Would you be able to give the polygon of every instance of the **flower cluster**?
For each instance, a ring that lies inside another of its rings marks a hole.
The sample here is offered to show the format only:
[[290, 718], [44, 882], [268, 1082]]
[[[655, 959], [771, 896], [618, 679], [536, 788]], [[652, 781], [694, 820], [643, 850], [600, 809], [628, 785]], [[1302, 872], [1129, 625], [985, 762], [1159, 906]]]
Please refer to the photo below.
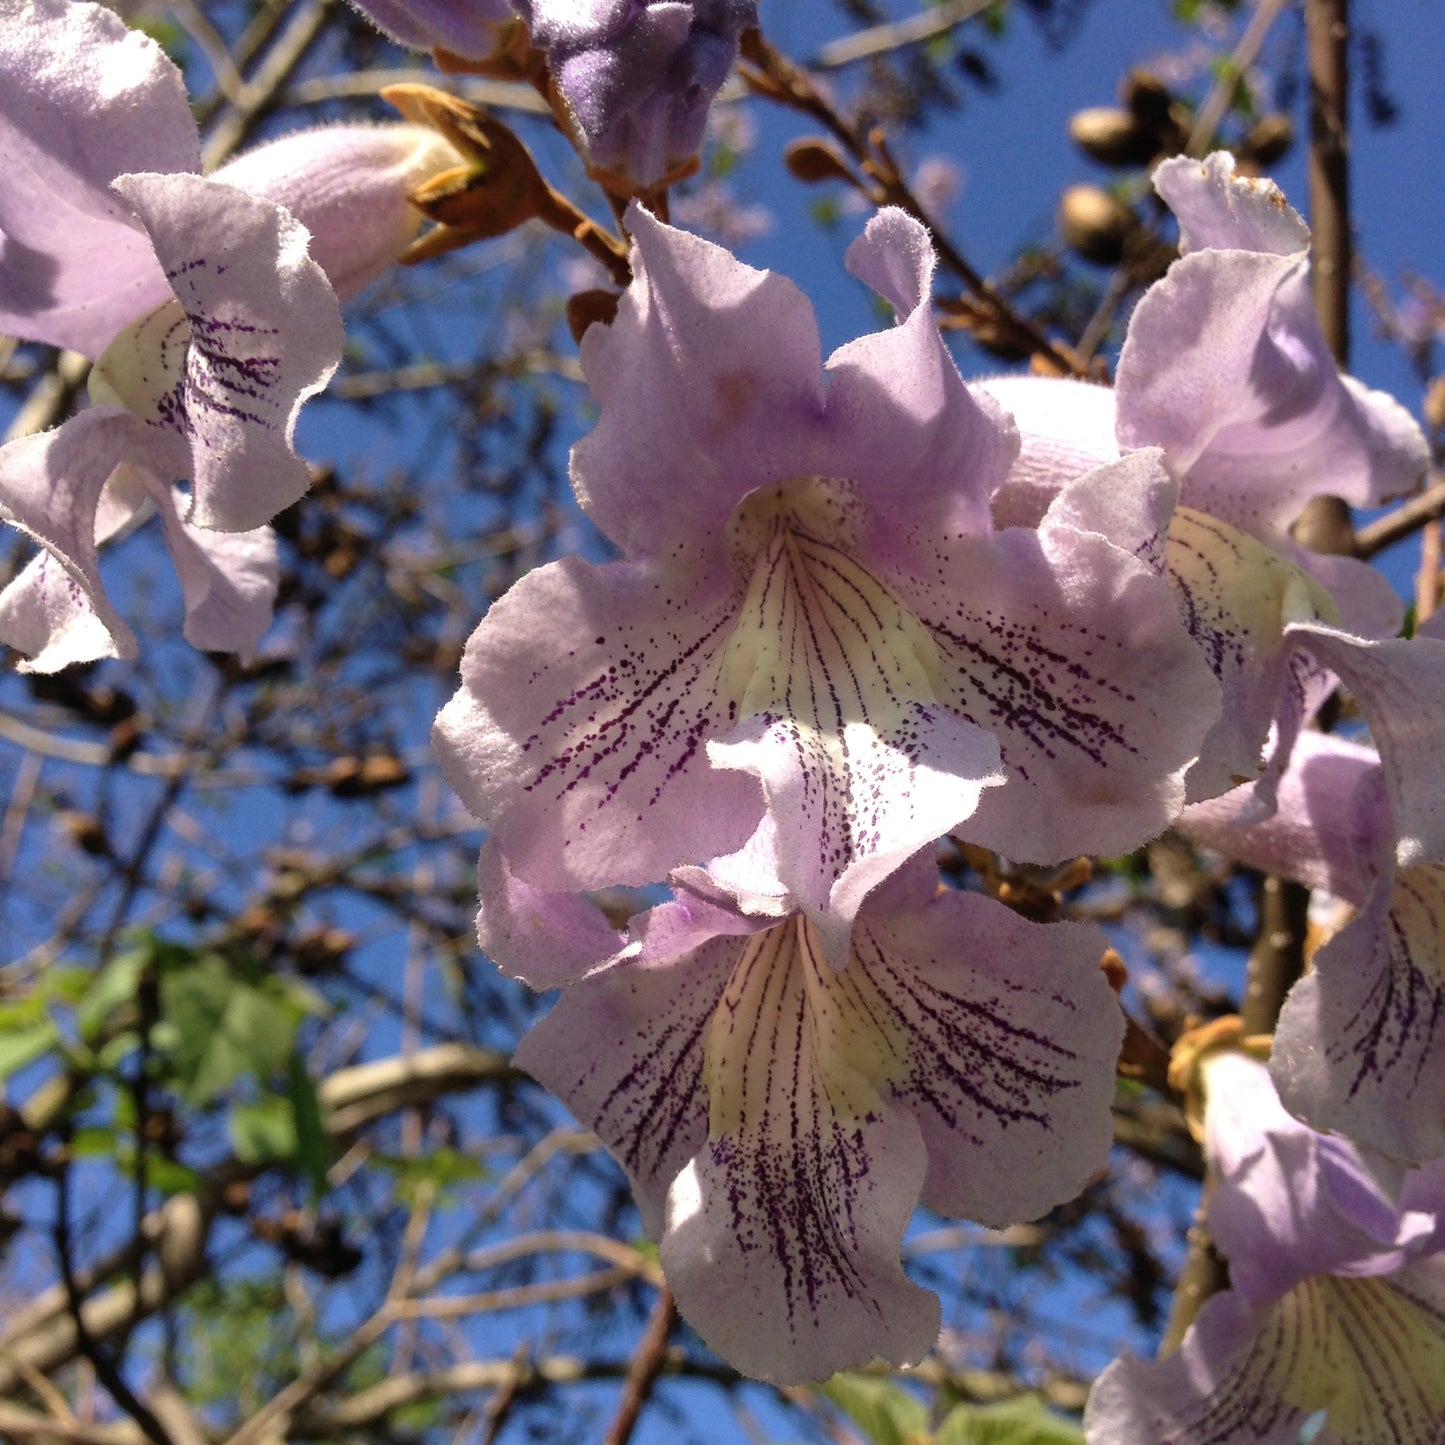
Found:
[[[1381, 641], [1399, 619], [1365, 567], [1304, 552], [1286, 532], [1303, 501], [1326, 490], [1365, 503], [1409, 488], [1424, 469], [1423, 439], [1397, 405], [1336, 373], [1303, 293], [1308, 233], [1269, 184], [1236, 179], [1225, 156], [1161, 166], [1158, 187], [1180, 214], [1185, 256], [1137, 308], [1115, 389], [1030, 379], [966, 385], [931, 319], [932, 251], [925, 229], [899, 210], [881, 211], [847, 253], [848, 268], [892, 306], [896, 324], [821, 358], [811, 308], [791, 284], [632, 208], [633, 280], [612, 323], [586, 332], [581, 359], [601, 416], [571, 456], [578, 501], [621, 554], [607, 565], [571, 559], [534, 570], [493, 606], [466, 647], [461, 688], [439, 717], [434, 742], [447, 779], [492, 834], [482, 856], [480, 941], [506, 972], [564, 995], [522, 1044], [518, 1060], [592, 1126], [626, 1169], [681, 1309], [710, 1345], [747, 1373], [779, 1381], [814, 1379], [876, 1355], [912, 1363], [932, 1346], [938, 1315], [900, 1270], [900, 1243], [914, 1204], [996, 1225], [1033, 1218], [1076, 1193], [1104, 1159], [1121, 1016], [1099, 966], [1106, 940], [1080, 924], [1026, 922], [990, 896], [941, 888], [933, 851], [941, 834], [1040, 866], [1136, 848], [1192, 806], [1277, 830], [1290, 809], [1305, 720], [1337, 680], [1379, 699], [1377, 739], [1406, 771], [1441, 742], [1439, 725], [1404, 727], [1405, 693], [1441, 720], [1432, 641]], [[674, 895], [616, 934], [584, 897], [588, 889], [666, 881]], [[1397, 835], [1432, 826], [1397, 799]], [[1246, 812], [1218, 797], [1253, 779]]]
[[[750, 1376], [809, 1381], [874, 1357], [917, 1363], [937, 1339], [939, 1306], [902, 1271], [902, 1241], [916, 1206], [998, 1227], [1035, 1218], [1077, 1194], [1105, 1161], [1123, 1021], [1096, 926], [1027, 917], [939, 872], [941, 840], [1044, 869], [1136, 849], [1174, 825], [1229, 856], [1328, 891], [1348, 908], [1285, 1003], [1267, 1069], [1244, 1048], [1209, 1046], [1186, 1069], [1214, 1182], [1207, 1214], [1233, 1275], [1171, 1360], [1114, 1363], [1087, 1416], [1099, 1445], [1283, 1445], [1321, 1411], [1325, 1443], [1438, 1441], [1445, 1412], [1445, 801], [1445, 628], [1402, 639], [1399, 601], [1368, 566], [1302, 546], [1290, 526], [1315, 496], [1371, 506], [1414, 487], [1428, 464], [1423, 436], [1400, 406], [1337, 372], [1309, 302], [1309, 232], [1270, 182], [1236, 177], [1229, 156], [1163, 162], [1154, 183], [1179, 220], [1181, 257], [1136, 306], [1113, 387], [1033, 377], [964, 382], [935, 323], [929, 232], [902, 208], [880, 210], [847, 252], [846, 267], [892, 311], [893, 324], [823, 355], [812, 309], [799, 289], [630, 203], [625, 250], [548, 188], [521, 143], [455, 100], [442, 137], [423, 126], [336, 127], [279, 139], [206, 174], [180, 75], [155, 46], [96, 3], [22, 0], [0, 32], [0, 331], [73, 349], [89, 364], [90, 406], [60, 426], [0, 447], [0, 515], [42, 548], [0, 595], [0, 637], [40, 672], [138, 649], [99, 577], [98, 548], [157, 511], [196, 647], [252, 655], [269, 621], [278, 577], [270, 520], [308, 489], [293, 439], [300, 405], [331, 378], [344, 344], [340, 307], [408, 248], [426, 203], [470, 221], [526, 167], [525, 199], [632, 279], [580, 343], [598, 420], [570, 457], [575, 495], [618, 559], [556, 561], [523, 576], [476, 627], [433, 740], [444, 775], [489, 833], [479, 864], [479, 942], [506, 973], [562, 997], [522, 1042], [516, 1060], [590, 1125], [626, 1171], [680, 1309], [709, 1345]], [[708, 110], [756, 16], [752, 0], [357, 1], [392, 36], [462, 62], [527, 64], [612, 198], [651, 195], [692, 165]], [[618, 931], [587, 896], [619, 885], [669, 893]], [[1341, 685], [1357, 703], [1369, 740], [1328, 737], [1308, 724]]]
[[97, 548], [155, 510], [185, 596], [185, 637], [199, 648], [250, 656], [270, 620], [278, 572], [269, 519], [306, 492], [310, 472], [293, 448], [300, 403], [325, 385], [340, 359], [344, 336], [338, 303], [361, 289], [403, 251], [422, 219], [405, 199], [410, 188], [456, 159], [435, 133], [413, 126], [341, 127], [300, 133], [259, 148], [202, 177], [199, 139], [180, 75], [156, 45], [103, 6], [62, 0], [27, 0], [0, 30], [0, 149], [10, 165], [0, 196], [0, 332], [71, 348], [90, 360], [90, 408], [62, 426], [0, 447], [0, 518], [27, 533], [45, 549], [0, 595], [0, 639], [31, 657], [25, 667], [44, 672], [104, 656], [134, 656], [137, 640], [107, 597], [98, 571]]

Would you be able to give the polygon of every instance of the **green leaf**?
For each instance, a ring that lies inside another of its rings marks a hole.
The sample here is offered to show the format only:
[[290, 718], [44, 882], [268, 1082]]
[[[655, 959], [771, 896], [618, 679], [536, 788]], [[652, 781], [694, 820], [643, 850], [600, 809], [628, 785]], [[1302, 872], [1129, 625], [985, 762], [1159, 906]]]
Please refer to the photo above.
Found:
[[146, 1175], [149, 1186], [168, 1196], [184, 1193], [196, 1192], [202, 1185], [201, 1176], [195, 1171], [179, 1162], [148, 1152], [146, 1159]]
[[927, 1437], [929, 1430], [929, 1413], [924, 1404], [915, 1396], [889, 1380], [857, 1374], [839, 1373], [819, 1387], [819, 1392], [840, 1408], [859, 1428], [873, 1445], [911, 1445], [910, 1437]]
[[235, 1155], [244, 1162], [257, 1163], [294, 1159], [297, 1152], [297, 1133], [294, 1111], [288, 1099], [273, 1095], [254, 1103], [237, 1103], [230, 1108], [228, 1119], [228, 1132]]
[[73, 1157], [97, 1157], [114, 1158], [118, 1151], [118, 1134], [116, 1129], [106, 1126], [88, 1126], [75, 1130], [70, 1142], [70, 1149]]
[[107, 1041], [95, 1056], [95, 1066], [100, 1073], [114, 1073], [119, 1070], [120, 1066], [140, 1045], [140, 1038], [138, 1033], [132, 1030], [126, 1030]]
[[1080, 1428], [1050, 1411], [1039, 1397], [1030, 1395], [986, 1406], [958, 1405], [945, 1417], [934, 1438], [934, 1445], [1083, 1445], [1084, 1435]]
[[314, 1204], [326, 1193], [331, 1151], [322, 1123], [321, 1111], [314, 1084], [308, 1073], [299, 1051], [293, 1050], [288, 1063], [286, 1098], [291, 1109], [294, 1128], [296, 1162], [310, 1182]]
[[82, 1039], [92, 1043], [98, 1038], [112, 1013], [123, 1004], [134, 1000], [139, 976], [147, 961], [147, 955], [142, 950], [132, 950], [119, 956], [99, 973], [79, 1004], [76, 1016], [77, 1028]]
[[238, 1078], [249, 1073], [266, 1079], [285, 1066], [291, 1053], [297, 1027], [305, 1010], [274, 980], [264, 980], [257, 986], [235, 976], [224, 959], [206, 954], [189, 967], [162, 975], [161, 998], [164, 1020], [175, 1027], [179, 1038], [170, 1058], [178, 1090], [187, 1102], [198, 1105], [214, 1099]]
[[58, 1040], [59, 1034], [53, 1021], [47, 1019], [39, 1023], [0, 1034], [0, 1080], [44, 1056]]
[[404, 1198], [415, 1198], [418, 1189], [425, 1187], [436, 1193], [436, 1202], [445, 1202], [449, 1197], [448, 1190], [456, 1184], [474, 1182], [492, 1177], [484, 1164], [469, 1155], [450, 1147], [443, 1146], [431, 1152], [413, 1157], [373, 1154], [370, 1162], [396, 1175], [398, 1193]]
[[0, 1004], [0, 1036], [21, 1031], [48, 1018], [45, 999], [38, 989], [20, 998]]

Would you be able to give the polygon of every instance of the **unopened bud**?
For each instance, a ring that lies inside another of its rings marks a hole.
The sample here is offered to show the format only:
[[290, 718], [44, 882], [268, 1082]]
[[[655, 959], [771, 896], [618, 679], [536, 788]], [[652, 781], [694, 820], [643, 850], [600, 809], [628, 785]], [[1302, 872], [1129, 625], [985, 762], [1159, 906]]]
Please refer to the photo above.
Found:
[[592, 289], [569, 296], [566, 307], [566, 315], [569, 328], [575, 342], [579, 344], [587, 329], [594, 324], [610, 325], [615, 318], [620, 298], [618, 293], [602, 289]]
[[1289, 151], [1294, 139], [1294, 125], [1289, 116], [1283, 113], [1272, 113], [1262, 117], [1250, 127], [1239, 147], [1240, 158], [1263, 168], [1270, 167]]
[[795, 179], [805, 184], [815, 184], [834, 180], [853, 181], [853, 176], [840, 153], [830, 142], [820, 138], [806, 138], [790, 143], [785, 151], [785, 162], [790, 173]]
[[1100, 265], [1116, 265], [1121, 260], [1126, 242], [1137, 228], [1139, 222], [1132, 211], [1103, 189], [1089, 185], [1078, 185], [1065, 190], [1060, 204], [1059, 223], [1066, 243], [1083, 258]]
[[377, 790], [400, 786], [410, 781], [411, 772], [401, 758], [391, 754], [382, 753], [366, 756], [361, 767], [359, 782], [364, 790]]
[[1143, 165], [1152, 158], [1159, 148], [1157, 135], [1147, 127], [1130, 111], [1111, 107], [1094, 107], [1077, 112], [1071, 119], [1068, 127], [1071, 138], [1089, 156], [1102, 164], [1114, 167], [1129, 167]]
[[284, 206], [311, 234], [310, 255], [323, 269], [341, 300], [354, 295], [399, 257], [418, 232], [422, 216], [408, 199], [409, 193], [439, 174], [460, 166], [461, 157], [445, 138], [427, 126], [412, 124], [328, 126], [299, 132], [239, 156], [216, 172], [213, 178]]
[[1314, 552], [1330, 555], [1354, 556], [1357, 548], [1350, 507], [1342, 498], [1328, 494], [1321, 494], [1308, 501], [1290, 530], [1292, 538], [1302, 546]]
[[1145, 127], [1158, 131], [1163, 130], [1169, 123], [1173, 98], [1168, 88], [1157, 76], [1146, 70], [1135, 68], [1130, 71], [1122, 83], [1120, 93], [1124, 105]]
[[110, 857], [112, 850], [106, 830], [99, 818], [92, 814], [76, 809], [63, 809], [55, 815], [56, 823], [76, 847], [93, 857]]

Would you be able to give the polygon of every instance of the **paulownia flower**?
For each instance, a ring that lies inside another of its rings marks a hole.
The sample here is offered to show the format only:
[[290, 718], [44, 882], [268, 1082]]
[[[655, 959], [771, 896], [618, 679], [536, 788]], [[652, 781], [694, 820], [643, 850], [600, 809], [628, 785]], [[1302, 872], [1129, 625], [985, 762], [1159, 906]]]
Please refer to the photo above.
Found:
[[1207, 1301], [1176, 1354], [1155, 1363], [1122, 1356], [1102, 1374], [1091, 1395], [1084, 1423], [1090, 1445], [1295, 1445], [1308, 1419], [1323, 1414], [1315, 1445], [1438, 1445], [1445, 1437], [1445, 1171], [1438, 1165], [1404, 1174], [1372, 1161], [1343, 1141], [1313, 1132], [1283, 1112], [1263, 1064], [1234, 1049], [1204, 1055], [1205, 1149], [1220, 1178], [1209, 1200], [1206, 1222], [1229, 1263], [1231, 1288]]
[[352, 0], [353, 5], [389, 37], [406, 47], [417, 50], [444, 49], [464, 58], [480, 59], [489, 55], [495, 46], [498, 28], [512, 18], [512, 7], [507, 0]]
[[1294, 545], [1288, 530], [1310, 498], [1331, 493], [1356, 506], [1372, 506], [1415, 487], [1428, 467], [1428, 448], [1416, 421], [1392, 398], [1340, 374], [1323, 336], [1309, 293], [1309, 229], [1270, 180], [1234, 176], [1232, 156], [1220, 151], [1201, 161], [1173, 158], [1157, 168], [1154, 184], [1179, 219], [1182, 258], [1142, 298], [1131, 318], [1113, 390], [1073, 381], [1007, 377], [985, 385], [1017, 418], [1023, 440], [1019, 464], [995, 500], [997, 516], [1008, 522], [1036, 518], [1065, 480], [1132, 447], [1161, 446], [1180, 487], [1180, 502], [1258, 540], [1315, 577], [1332, 592], [1350, 629], [1381, 637], [1398, 630], [1399, 607], [1383, 578], [1354, 559], [1323, 556]]
[[1237, 859], [1329, 891], [1357, 909], [1355, 916], [1315, 952], [1312, 971], [1292, 988], [1280, 1015], [1270, 1068], [1286, 1107], [1315, 1128], [1333, 1130], [1398, 1158], [1417, 1161], [1445, 1155], [1445, 800], [1441, 794], [1441, 759], [1445, 757], [1445, 643], [1430, 638], [1363, 643], [1313, 628], [1303, 638], [1313, 655], [1344, 679], [1370, 722], [1376, 748], [1308, 732], [1301, 734], [1278, 784], [1275, 814], [1259, 821], [1255, 786], [1185, 811], [1180, 823], [1195, 837]]
[[1328, 683], [1298, 648], [1294, 623], [1339, 623], [1365, 636], [1388, 637], [1399, 627], [1400, 604], [1386, 581], [1362, 562], [1312, 553], [1293, 542], [1287, 530], [1307, 499], [1328, 492], [1363, 506], [1414, 486], [1428, 459], [1420, 429], [1395, 401], [1339, 375], [1319, 327], [1308, 291], [1308, 230], [1271, 182], [1233, 176], [1233, 158], [1222, 152], [1201, 162], [1178, 158], [1159, 167], [1155, 184], [1179, 217], [1183, 256], [1142, 299], [1131, 320], [1114, 390], [1077, 382], [1007, 377], [985, 385], [1015, 416], [1021, 431], [1021, 458], [993, 501], [996, 520], [1026, 523], [1038, 516], [1084, 466], [1102, 463], [1132, 448], [1159, 447], [1179, 484], [1178, 505], [1106, 535], [1126, 548], [1153, 537], [1182, 614], [1222, 683], [1226, 705], [1189, 778], [1190, 800], [1201, 800], [1257, 773], [1272, 720], [1290, 730]]
[[919, 1197], [933, 1210], [997, 1225], [1035, 1218], [1075, 1194], [1102, 1164], [1112, 1137], [1109, 1107], [1123, 1018], [1098, 966], [1106, 941], [1092, 925], [1029, 923], [984, 895], [937, 891], [932, 860], [914, 861], [869, 898], [855, 925], [848, 962], [840, 971], [825, 959], [817, 929], [759, 868], [687, 869], [674, 876], [675, 899], [634, 921], [631, 939], [577, 979], [572, 973], [606, 946], [609, 931], [576, 900], [547, 899], [503, 877], [495, 856], [486, 867], [506, 889], [483, 899], [491, 944], [535, 984], [569, 983], [554, 1010], [523, 1039], [515, 1058], [593, 1128], [625, 1168], [679, 1308], [711, 1347], [748, 1376], [782, 1382], [814, 1380], [876, 1356], [912, 1364], [935, 1344], [939, 1302], [903, 1275], [899, 1245]]
[[[136, 640], [104, 594], [96, 564], [96, 547], [154, 507], [160, 514], [186, 603], [186, 636], [199, 647], [250, 654], [269, 620], [276, 579], [274, 540], [260, 525], [307, 490], [310, 475], [291, 441], [301, 401], [324, 385], [339, 359], [343, 337], [336, 295], [356, 291], [399, 254], [421, 219], [405, 200], [408, 187], [456, 158], [440, 138], [420, 127], [341, 127], [289, 137], [238, 159], [209, 180], [198, 176], [199, 143], [179, 75], [156, 47], [101, 6], [34, 0], [0, 33], [0, 279], [5, 283], [0, 329], [73, 348], [93, 358], [90, 410], [54, 431], [0, 449], [0, 514], [47, 549], [0, 596], [0, 638], [35, 655], [28, 668], [44, 671], [101, 656], [134, 655]], [[189, 498], [171, 489], [176, 478], [191, 482]]]
[[[1083, 851], [1119, 852], [1158, 832], [1179, 808], [1182, 776], [1215, 709], [1214, 683], [1150, 567], [1096, 535], [1047, 517], [1039, 528], [989, 535], [988, 498], [1013, 456], [1013, 434], [990, 402], [976, 400], [958, 377], [929, 313], [932, 254], [924, 230], [898, 210], [883, 211], [849, 252], [848, 265], [894, 304], [900, 324], [839, 349], [821, 386], [817, 332], [807, 303], [786, 279], [746, 267], [720, 248], [662, 225], [634, 207], [635, 275], [613, 325], [587, 331], [581, 355], [602, 416], [572, 454], [573, 479], [584, 507], [627, 559], [604, 567], [573, 558], [532, 571], [495, 605], [467, 645], [461, 688], [439, 717], [434, 744], [451, 785], [496, 834], [519, 878], [554, 892], [651, 881], [675, 867], [742, 847], [767, 808], [777, 823], [778, 873], [841, 959], [858, 901], [907, 856], [967, 819], [970, 838], [1020, 859], [1053, 862]], [[1101, 492], [1133, 484], [1137, 460], [1091, 483]]]
[[757, 24], [757, 0], [516, 0], [516, 8], [530, 27], [534, 43], [547, 51], [552, 75], [593, 169], [623, 188], [644, 191], [693, 169], [711, 103], [733, 66], [742, 30]]
[[1415, 486], [1428, 466], [1428, 451], [1418, 425], [1394, 399], [1338, 372], [1309, 297], [1309, 229], [1270, 180], [1234, 176], [1232, 155], [1219, 151], [1200, 161], [1176, 157], [1155, 171], [1155, 187], [1179, 219], [1181, 258], [1145, 294], [1131, 318], [1114, 388], [1029, 378], [999, 378], [984, 384], [1020, 419], [1023, 444], [1019, 465], [994, 501], [1010, 516], [1039, 515], [1063, 481], [1129, 447], [1161, 446], [1180, 483], [1183, 504], [1216, 516], [1279, 549], [1307, 500], [1328, 491], [1357, 506], [1375, 505]]

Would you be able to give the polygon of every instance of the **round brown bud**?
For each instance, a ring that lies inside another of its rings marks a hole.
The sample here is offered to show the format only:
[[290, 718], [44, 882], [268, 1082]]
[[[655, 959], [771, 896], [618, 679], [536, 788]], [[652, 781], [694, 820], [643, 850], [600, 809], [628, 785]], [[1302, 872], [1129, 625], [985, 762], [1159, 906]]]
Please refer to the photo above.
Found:
[[1167, 86], [1154, 74], [1141, 68], [1134, 68], [1127, 74], [1121, 86], [1121, 99], [1128, 110], [1146, 127], [1156, 131], [1164, 129], [1169, 123], [1173, 98]]
[[1071, 138], [1086, 154], [1099, 163], [1114, 167], [1128, 167], [1141, 166], [1150, 160], [1158, 149], [1157, 137], [1128, 110], [1111, 107], [1094, 107], [1077, 112], [1071, 119], [1068, 127]]
[[1294, 141], [1294, 126], [1290, 116], [1281, 112], [1264, 115], [1250, 127], [1239, 147], [1240, 158], [1262, 167], [1270, 167], [1287, 153]]
[[1102, 265], [1116, 265], [1122, 258], [1126, 242], [1139, 225], [1132, 211], [1103, 189], [1090, 185], [1077, 185], [1067, 189], [1062, 196], [1059, 211], [1059, 223], [1065, 242], [1084, 259]]
[[112, 851], [107, 832], [102, 822], [97, 816], [78, 809], [61, 809], [55, 816], [56, 823], [76, 847], [93, 857], [109, 857]]
[[840, 180], [850, 182], [854, 179], [841, 154], [830, 142], [820, 138], [806, 138], [792, 142], [785, 150], [785, 162], [791, 175], [805, 185]]

